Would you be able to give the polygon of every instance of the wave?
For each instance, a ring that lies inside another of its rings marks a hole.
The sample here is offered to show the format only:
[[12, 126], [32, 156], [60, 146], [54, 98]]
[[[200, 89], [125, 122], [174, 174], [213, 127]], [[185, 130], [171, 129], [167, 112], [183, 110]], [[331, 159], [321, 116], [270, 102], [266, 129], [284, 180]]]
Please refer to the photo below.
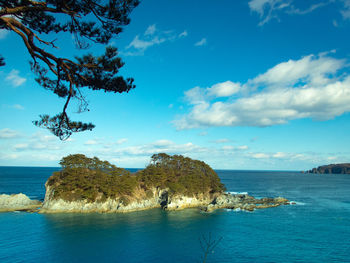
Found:
[[297, 205], [299, 205], [303, 206], [307, 204], [305, 203], [296, 201], [292, 201], [291, 199], [290, 204]]
[[234, 209], [225, 209], [225, 211], [230, 212], [244, 212], [251, 213], [252, 211], [245, 210], [240, 208], [236, 208]]
[[235, 195], [239, 194], [248, 195], [248, 192], [240, 192], [228, 191], [230, 192], [225, 192], [229, 194]]

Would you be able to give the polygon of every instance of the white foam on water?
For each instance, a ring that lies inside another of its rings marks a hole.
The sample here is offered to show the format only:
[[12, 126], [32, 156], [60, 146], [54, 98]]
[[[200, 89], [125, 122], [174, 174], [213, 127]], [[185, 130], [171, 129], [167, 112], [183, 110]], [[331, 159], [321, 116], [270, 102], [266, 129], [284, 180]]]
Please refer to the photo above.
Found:
[[290, 201], [290, 204], [293, 205], [301, 205], [302, 206], [306, 205], [306, 203], [295, 201]]
[[248, 192], [237, 192], [232, 191], [228, 192], [225, 192], [229, 194], [235, 195], [239, 194], [248, 195]]

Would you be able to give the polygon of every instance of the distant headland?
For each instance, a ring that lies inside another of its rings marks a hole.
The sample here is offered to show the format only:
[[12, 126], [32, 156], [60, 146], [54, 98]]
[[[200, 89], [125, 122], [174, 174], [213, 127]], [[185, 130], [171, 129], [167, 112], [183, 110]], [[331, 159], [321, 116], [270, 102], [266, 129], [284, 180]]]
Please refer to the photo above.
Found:
[[62, 170], [55, 172], [45, 183], [46, 191], [44, 202], [38, 211], [42, 213], [67, 213], [75, 212], [82, 213], [99, 212], [103, 213], [114, 212], [129, 212], [154, 208], [161, 208], [167, 210], [178, 210], [186, 208], [197, 207], [204, 211], [209, 212], [219, 208], [236, 209], [251, 211], [258, 209], [273, 207], [290, 204], [289, 200], [281, 197], [257, 199], [247, 194], [231, 194], [225, 192], [225, 187], [216, 173], [210, 166], [203, 162], [178, 155], [171, 156], [164, 153], [152, 155], [150, 164], [143, 170], [133, 173], [97, 158], [89, 158], [82, 154], [75, 154], [64, 157], [60, 162]]
[[340, 164], [332, 164], [320, 166], [316, 168], [306, 171], [306, 173], [325, 174], [350, 174], [350, 163], [342, 163]]

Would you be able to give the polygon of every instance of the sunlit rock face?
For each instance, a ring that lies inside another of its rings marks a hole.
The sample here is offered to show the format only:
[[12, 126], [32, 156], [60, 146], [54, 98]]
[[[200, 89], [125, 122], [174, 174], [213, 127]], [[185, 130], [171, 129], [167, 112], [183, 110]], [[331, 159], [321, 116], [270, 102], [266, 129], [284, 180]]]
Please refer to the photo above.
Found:
[[11, 195], [1, 194], [0, 197], [0, 212], [11, 211], [26, 210], [30, 210], [35, 209], [41, 206], [41, 202], [36, 200], [32, 200], [30, 199], [25, 195], [21, 193], [17, 194], [13, 194]]
[[289, 200], [281, 197], [257, 199], [246, 194], [229, 194], [225, 193], [217, 194], [203, 194], [195, 196], [174, 195], [172, 196], [169, 195], [168, 189], [153, 189], [152, 196], [144, 199], [131, 198], [127, 202], [121, 198], [117, 199], [112, 199], [110, 198], [102, 202], [101, 201], [89, 202], [87, 200], [73, 201], [68, 201], [61, 199], [53, 199], [53, 190], [48, 186], [44, 203], [40, 212], [43, 213], [68, 213], [72, 212], [85, 213], [96, 212], [109, 213], [128, 212], [137, 211], [155, 208], [161, 208], [165, 210], [179, 210], [187, 208], [199, 208], [206, 212], [210, 212], [214, 210], [223, 208], [230, 209], [237, 209], [249, 211], [253, 211], [256, 209], [260, 209], [274, 207], [289, 204]]

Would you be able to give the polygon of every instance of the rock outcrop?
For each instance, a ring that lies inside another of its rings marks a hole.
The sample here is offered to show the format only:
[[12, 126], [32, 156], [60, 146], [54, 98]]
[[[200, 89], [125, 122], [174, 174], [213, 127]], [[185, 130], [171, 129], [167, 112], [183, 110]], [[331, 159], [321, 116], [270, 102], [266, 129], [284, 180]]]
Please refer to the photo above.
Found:
[[137, 211], [155, 208], [161, 208], [165, 210], [179, 210], [187, 208], [199, 208], [203, 211], [208, 212], [218, 209], [226, 208], [227, 209], [239, 209], [249, 211], [253, 211], [256, 209], [260, 209], [273, 207], [290, 204], [289, 200], [281, 197], [273, 198], [267, 198], [257, 199], [247, 194], [232, 194], [224, 193], [211, 195], [189, 196], [178, 195], [170, 196], [168, 193], [168, 189], [153, 189], [153, 196], [143, 199], [138, 199], [130, 200], [127, 202], [121, 198], [113, 199], [110, 198], [104, 201], [88, 202], [87, 200], [73, 201], [68, 201], [61, 199], [54, 199], [54, 190], [48, 186], [43, 206], [40, 210], [40, 213], [89, 213], [93, 212], [108, 213], [120, 213]]
[[256, 199], [246, 194], [238, 194], [234, 195], [225, 193], [225, 187], [216, 173], [210, 166], [203, 162], [178, 155], [171, 156], [164, 153], [152, 155], [150, 164], [144, 169], [133, 174], [106, 161], [101, 161], [97, 157], [89, 158], [82, 154], [70, 155], [61, 159], [62, 170], [54, 173], [46, 182], [46, 194], [41, 213], [64, 212], [128, 212], [156, 208], [171, 210], [198, 207], [205, 211], [210, 211], [221, 208], [241, 209], [250, 211], [257, 209], [277, 206], [281, 204], [289, 204], [288, 200], [281, 198], [270, 198]]
[[19, 194], [14, 194], [10, 195], [2, 194], [0, 196], [0, 212], [19, 211], [34, 211], [38, 208], [43, 204], [39, 201], [30, 199], [25, 195], [21, 193]]
[[108, 198], [107, 200], [91, 202], [87, 200], [82, 200], [68, 201], [60, 198], [58, 199], [54, 198], [54, 189], [46, 184], [46, 193], [44, 202], [42, 208], [40, 209], [40, 213], [47, 213], [76, 212], [80, 213], [101, 212], [103, 213], [128, 212], [138, 211], [155, 208], [161, 208], [165, 210], [180, 210], [186, 208], [200, 207], [208, 205], [214, 200], [212, 195], [204, 195], [188, 197], [189, 196], [176, 195], [170, 196], [167, 189], [152, 189], [152, 194], [148, 197], [143, 196], [139, 198], [131, 198], [127, 201], [123, 198]]
[[340, 164], [332, 164], [316, 167], [318, 168], [314, 168], [306, 172], [306, 173], [323, 174], [350, 174], [350, 163], [344, 163]]
[[202, 207], [202, 210], [209, 212], [214, 210], [223, 208], [230, 209], [237, 209], [249, 211], [253, 211], [256, 209], [260, 209], [280, 206], [281, 205], [289, 205], [290, 201], [282, 197], [270, 198], [265, 198], [257, 199], [247, 194], [235, 194], [235, 195], [224, 193], [215, 198], [210, 204], [205, 207]]

